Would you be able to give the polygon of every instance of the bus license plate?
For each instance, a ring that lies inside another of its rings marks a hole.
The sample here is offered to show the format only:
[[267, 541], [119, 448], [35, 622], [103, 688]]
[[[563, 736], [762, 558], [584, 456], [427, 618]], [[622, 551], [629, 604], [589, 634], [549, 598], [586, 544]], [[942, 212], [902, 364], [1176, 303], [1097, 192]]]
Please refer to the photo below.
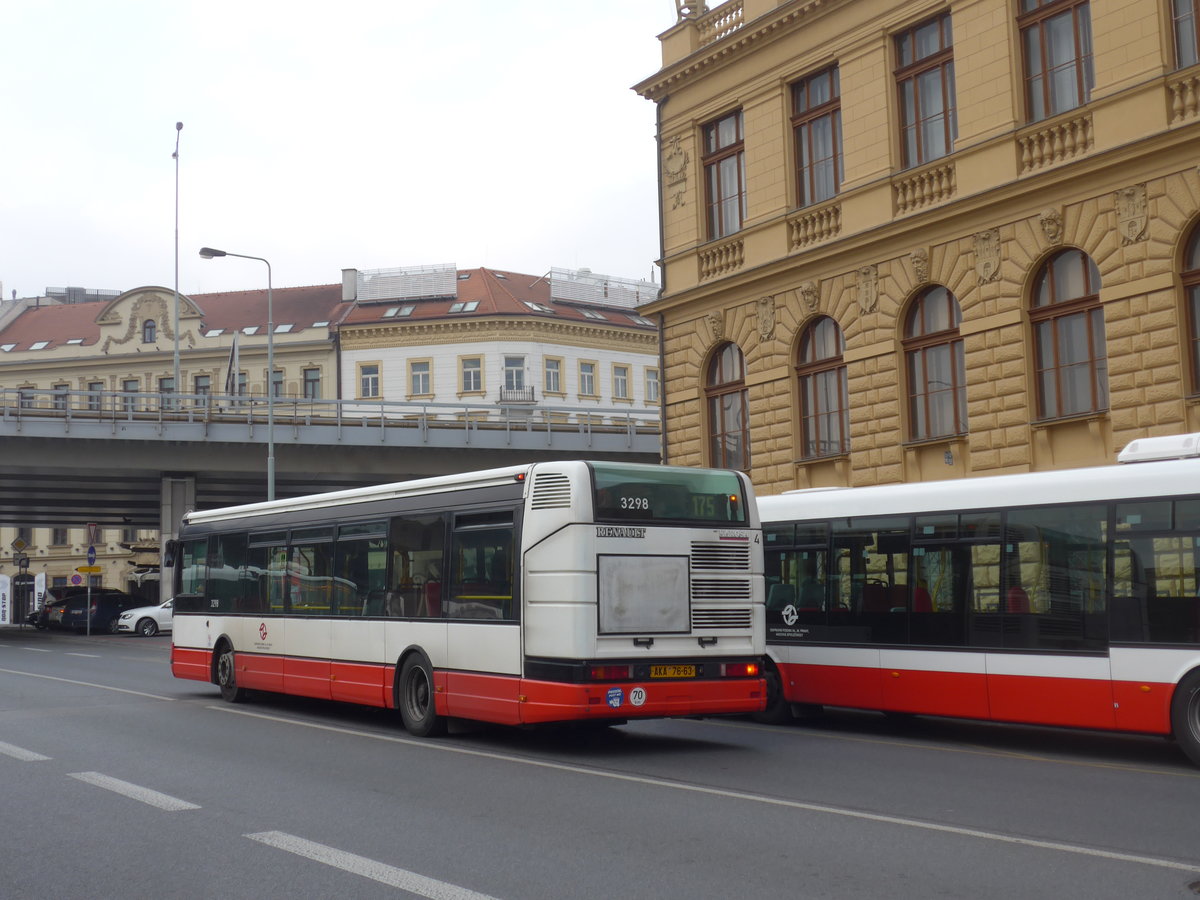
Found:
[[694, 678], [696, 675], [696, 667], [693, 665], [655, 665], [650, 667], [650, 674], [651, 678]]

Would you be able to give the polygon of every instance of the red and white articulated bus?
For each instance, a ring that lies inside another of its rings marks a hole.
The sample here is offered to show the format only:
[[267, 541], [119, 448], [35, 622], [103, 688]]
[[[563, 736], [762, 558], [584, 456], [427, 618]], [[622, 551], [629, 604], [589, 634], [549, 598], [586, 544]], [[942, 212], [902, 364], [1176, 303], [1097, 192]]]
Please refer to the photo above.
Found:
[[1174, 736], [1193, 763], [1200, 761], [1200, 434], [1137, 440], [1124, 449], [1116, 466], [857, 488], [812, 489], [759, 498], [765, 548], [769, 699], [764, 718], [781, 720], [808, 707], [831, 706]]
[[762, 545], [753, 492], [746, 475], [732, 471], [606, 462], [549, 462], [188, 513], [173, 547], [177, 574], [171, 666], [175, 676], [218, 684], [224, 699], [237, 703], [254, 689], [396, 708], [411, 734], [440, 734], [451, 717], [512, 725], [757, 712], [765, 705]]

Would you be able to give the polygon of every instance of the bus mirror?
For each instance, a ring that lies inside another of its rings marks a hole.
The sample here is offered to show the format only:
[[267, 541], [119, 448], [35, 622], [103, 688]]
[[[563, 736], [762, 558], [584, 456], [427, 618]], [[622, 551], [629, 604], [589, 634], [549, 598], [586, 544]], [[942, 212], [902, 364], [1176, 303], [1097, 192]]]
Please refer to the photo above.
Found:
[[165, 545], [162, 565], [167, 568], [174, 567], [179, 551], [179, 540], [168, 540]]

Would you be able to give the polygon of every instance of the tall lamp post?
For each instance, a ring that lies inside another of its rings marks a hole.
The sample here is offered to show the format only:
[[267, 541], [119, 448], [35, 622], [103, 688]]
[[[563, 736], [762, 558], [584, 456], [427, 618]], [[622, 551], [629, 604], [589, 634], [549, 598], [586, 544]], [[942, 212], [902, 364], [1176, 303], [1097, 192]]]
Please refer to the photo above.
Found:
[[267, 497], [269, 501], [275, 499], [274, 415], [274, 391], [273, 336], [274, 332], [273, 315], [271, 264], [264, 258], [205, 247], [200, 249], [199, 253], [202, 258], [209, 259], [220, 257], [233, 257], [262, 261], [267, 266], [267, 310], [268, 318], [267, 329], [268, 370], [267, 377], [268, 445], [267, 472]]

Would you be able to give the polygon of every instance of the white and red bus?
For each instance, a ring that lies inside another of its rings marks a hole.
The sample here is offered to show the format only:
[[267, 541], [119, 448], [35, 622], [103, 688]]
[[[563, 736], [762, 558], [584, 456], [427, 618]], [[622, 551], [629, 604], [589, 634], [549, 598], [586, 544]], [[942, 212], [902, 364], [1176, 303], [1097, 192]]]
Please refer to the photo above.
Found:
[[419, 736], [442, 732], [449, 716], [511, 725], [754, 712], [765, 705], [762, 545], [752, 487], [744, 474], [731, 471], [606, 462], [567, 461], [542, 463], [188, 513], [173, 546], [177, 576], [171, 665], [175, 676], [218, 684], [225, 700], [240, 702], [249, 690], [273, 691], [398, 709], [406, 729]]
[[807, 707], [828, 706], [1172, 735], [1196, 764], [1200, 757], [1200, 434], [1131, 442], [1115, 466], [856, 488], [815, 489], [759, 498], [765, 548], [769, 702], [763, 717], [781, 720]]

